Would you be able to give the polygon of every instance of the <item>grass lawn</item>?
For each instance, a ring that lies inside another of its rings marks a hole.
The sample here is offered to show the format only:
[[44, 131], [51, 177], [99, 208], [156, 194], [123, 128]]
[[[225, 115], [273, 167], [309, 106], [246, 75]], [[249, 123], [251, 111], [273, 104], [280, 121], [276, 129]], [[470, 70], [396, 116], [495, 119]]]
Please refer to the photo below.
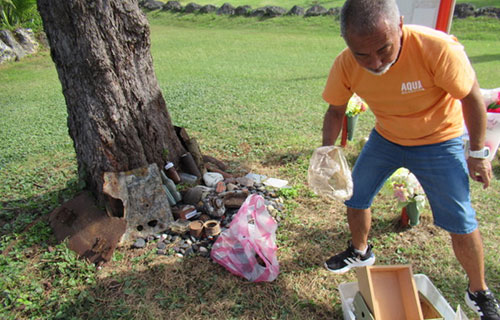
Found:
[[[229, 162], [232, 167], [289, 180], [297, 194], [286, 197], [286, 211], [277, 233], [281, 274], [274, 282], [254, 284], [235, 277], [221, 267], [200, 256], [181, 259], [174, 256], [157, 256], [151, 248], [133, 250], [121, 248], [115, 252], [112, 263], [100, 270], [77, 259], [63, 244], [57, 245], [44, 217], [80, 190], [77, 180], [75, 156], [71, 140], [67, 133], [65, 103], [55, 69], [47, 52], [21, 61], [0, 66], [0, 230], [2, 236], [0, 244], [0, 319], [342, 319], [338, 284], [355, 280], [355, 274], [333, 275], [322, 267], [324, 260], [344, 248], [349, 237], [343, 205], [314, 196], [307, 187], [307, 169], [312, 151], [320, 145], [322, 120], [326, 107], [320, 96], [334, 57], [344, 46], [335, 20], [329, 16], [316, 18], [284, 17], [266, 20], [220, 17], [213, 15], [178, 15], [162, 13], [150, 15], [154, 67], [170, 113], [175, 124], [186, 128], [199, 142], [203, 152]], [[399, 212], [393, 199], [379, 195], [375, 201], [371, 238], [379, 264], [412, 264], [413, 272], [426, 274], [440, 290], [453, 307], [464, 305], [463, 294], [467, 281], [451, 250], [448, 234], [433, 226], [429, 208], [424, 212], [420, 226], [404, 231], [398, 225]], [[476, 71], [482, 88], [500, 87], [500, 24], [498, 20], [482, 18], [455, 21], [452, 32], [462, 40]], [[495, 179], [487, 190], [472, 182], [473, 205], [477, 209], [486, 253], [486, 276], [491, 289], [500, 297], [500, 255], [496, 247], [499, 242], [500, 166], [498, 159], [493, 162]], [[368, 112], [361, 116], [355, 140], [367, 135], [373, 124], [373, 116]], [[360, 151], [356, 140], [346, 148], [347, 158], [352, 165]]]

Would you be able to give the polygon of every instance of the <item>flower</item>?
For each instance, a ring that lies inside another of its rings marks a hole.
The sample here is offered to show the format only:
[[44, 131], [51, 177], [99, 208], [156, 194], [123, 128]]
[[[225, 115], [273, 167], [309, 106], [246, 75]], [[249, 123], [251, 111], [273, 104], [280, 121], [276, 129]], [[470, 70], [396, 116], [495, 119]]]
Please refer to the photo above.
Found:
[[417, 206], [417, 210], [420, 211], [424, 208], [426, 201], [424, 191], [417, 179], [407, 168], [399, 168], [387, 181], [384, 185], [383, 190], [384, 193], [395, 197], [398, 202], [398, 207], [402, 208], [413, 202], [415, 202]]
[[365, 101], [357, 95], [353, 94], [348, 103], [346, 110], [346, 116], [351, 117], [353, 117], [367, 110], [367, 105]]

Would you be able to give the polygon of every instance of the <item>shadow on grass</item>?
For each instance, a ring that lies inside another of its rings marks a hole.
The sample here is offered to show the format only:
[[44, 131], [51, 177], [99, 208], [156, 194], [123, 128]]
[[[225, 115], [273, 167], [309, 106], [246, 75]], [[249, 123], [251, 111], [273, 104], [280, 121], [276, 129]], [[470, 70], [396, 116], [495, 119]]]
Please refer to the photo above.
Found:
[[485, 55], [471, 56], [469, 58], [472, 63], [483, 63], [487, 62], [496, 61], [500, 60], [500, 54], [483, 54]]

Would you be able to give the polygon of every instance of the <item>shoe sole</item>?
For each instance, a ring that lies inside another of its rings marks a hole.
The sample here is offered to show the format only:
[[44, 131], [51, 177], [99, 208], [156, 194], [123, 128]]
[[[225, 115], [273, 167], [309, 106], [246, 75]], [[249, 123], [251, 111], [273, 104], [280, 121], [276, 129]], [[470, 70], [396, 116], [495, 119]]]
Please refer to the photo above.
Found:
[[375, 256], [374, 256], [364, 261], [358, 262], [357, 261], [356, 265], [347, 265], [344, 267], [340, 269], [330, 269], [326, 263], [325, 261], [324, 265], [327, 270], [336, 274], [342, 274], [348, 272], [350, 269], [358, 267], [369, 266], [373, 265], [375, 262]]

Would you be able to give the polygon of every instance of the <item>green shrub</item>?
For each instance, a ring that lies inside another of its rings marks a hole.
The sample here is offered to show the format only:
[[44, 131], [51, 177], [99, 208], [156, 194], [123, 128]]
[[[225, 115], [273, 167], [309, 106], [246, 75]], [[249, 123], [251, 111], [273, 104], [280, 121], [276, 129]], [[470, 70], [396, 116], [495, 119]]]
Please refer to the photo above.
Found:
[[38, 13], [36, 5], [36, 0], [0, 0], [0, 29], [13, 29], [18, 27], [22, 27], [29, 28], [37, 30], [41, 28], [41, 19]]

